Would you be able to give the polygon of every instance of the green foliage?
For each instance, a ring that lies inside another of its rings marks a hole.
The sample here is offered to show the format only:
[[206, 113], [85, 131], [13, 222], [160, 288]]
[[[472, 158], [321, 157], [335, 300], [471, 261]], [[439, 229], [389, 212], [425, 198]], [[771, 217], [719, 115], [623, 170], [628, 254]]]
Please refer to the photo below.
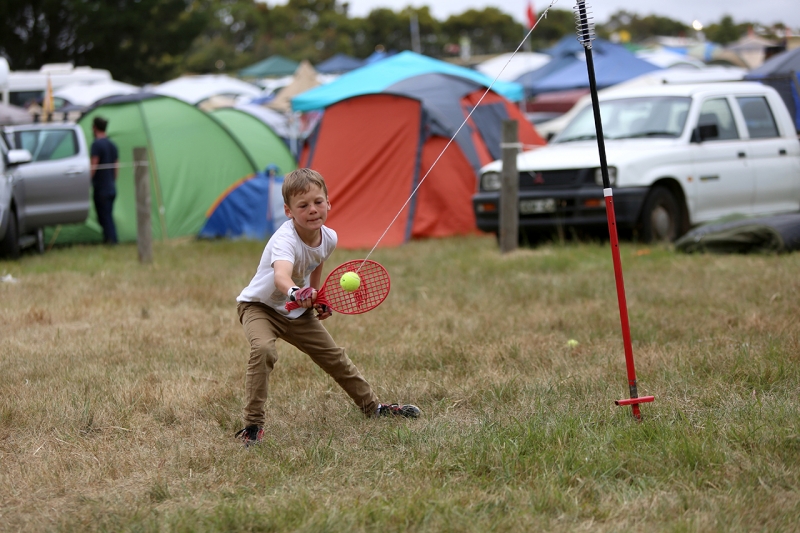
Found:
[[381, 46], [385, 49], [391, 50], [402, 45], [407, 49], [410, 43], [410, 38], [407, 24], [404, 23], [396, 13], [389, 9], [383, 8], [379, 8], [371, 11], [365, 19], [364, 35], [365, 39], [366, 49], [362, 48], [361, 52], [368, 54], [372, 52], [368, 49], [372, 42], [376, 46]]
[[703, 29], [706, 36], [710, 41], [724, 45], [735, 41], [745, 35], [750, 24], [735, 24], [731, 16], [725, 15], [719, 23], [712, 24]]
[[612, 15], [606, 23], [597, 26], [598, 34], [607, 37], [614, 33], [626, 32], [633, 42], [640, 42], [650, 37], [657, 36], [687, 36], [692, 31], [689, 26], [679, 21], [656, 15], [641, 16], [624, 10], [620, 10]]
[[119, 0], [112, 2], [101, 0], [46, 0], [41, 2], [28, 1], [5, 3], [0, 15], [0, 32], [3, 36], [2, 53], [8, 54], [12, 70], [37, 69], [42, 64], [50, 62], [67, 62], [112, 70], [115, 79], [140, 83], [168, 79], [177, 75], [182, 69], [183, 55], [193, 41], [208, 24], [206, 13], [191, 0]]
[[459, 15], [451, 16], [443, 23], [442, 28], [447, 42], [457, 43], [464, 37], [469, 38], [472, 54], [488, 54], [505, 52], [515, 49], [526, 33], [523, 25], [517, 22], [509, 15], [492, 6], [479, 11], [474, 9], [470, 9]]
[[540, 21], [531, 35], [531, 40], [532, 48], [536, 50], [545, 49], [566, 35], [575, 34], [576, 28], [574, 15], [571, 10], [554, 8], [548, 11], [546, 18]]
[[207, 14], [208, 23], [202, 32], [193, 42], [187, 52], [184, 65], [187, 70], [194, 73], [215, 73], [221, 71], [237, 70], [254, 62], [252, 49], [260, 33], [260, 24], [266, 10], [266, 5], [251, 1], [231, 0], [207, 0], [200, 9]]
[[45, 0], [41, 1], [13, 2], [7, 1], [0, 3], [0, 54], [8, 59], [12, 70], [37, 69], [41, 64], [54, 61], [64, 54], [56, 54], [57, 50], [70, 49], [77, 38], [76, 26], [82, 18], [80, 13], [70, 9], [75, 2], [67, 0]]

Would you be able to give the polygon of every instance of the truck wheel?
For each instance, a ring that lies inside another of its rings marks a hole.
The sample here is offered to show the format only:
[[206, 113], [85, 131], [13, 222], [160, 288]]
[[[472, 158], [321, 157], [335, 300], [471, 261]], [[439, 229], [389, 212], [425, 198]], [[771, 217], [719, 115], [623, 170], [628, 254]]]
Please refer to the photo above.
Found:
[[18, 259], [20, 256], [20, 249], [16, 215], [13, 210], [9, 212], [8, 225], [5, 236], [0, 243], [0, 255], [13, 259]]
[[673, 242], [679, 236], [680, 220], [680, 209], [677, 201], [672, 193], [666, 187], [655, 186], [647, 197], [643, 206], [640, 220], [641, 238], [643, 242]]

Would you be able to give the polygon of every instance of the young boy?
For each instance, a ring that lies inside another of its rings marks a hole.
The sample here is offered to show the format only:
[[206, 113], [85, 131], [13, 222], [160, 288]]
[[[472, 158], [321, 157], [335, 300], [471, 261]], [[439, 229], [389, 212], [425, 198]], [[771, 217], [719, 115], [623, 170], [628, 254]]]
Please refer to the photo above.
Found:
[[[269, 239], [254, 277], [237, 298], [239, 317], [250, 345], [250, 353], [246, 376], [246, 401], [244, 409], [245, 427], [236, 434], [247, 447], [262, 440], [269, 376], [277, 359], [275, 341], [280, 337], [305, 353], [337, 382], [367, 416], [394, 415], [417, 418], [421, 411], [414, 405], [381, 404], [373, 391], [341, 347], [337, 345], [320, 321], [332, 316], [328, 307], [316, 304], [317, 290], [321, 284], [324, 261], [333, 253], [337, 242], [337, 233], [324, 225], [330, 207], [326, 184], [318, 172], [306, 168], [296, 170], [285, 176], [282, 191], [285, 213], [289, 219]], [[285, 305], [289, 300], [296, 301], [301, 307], [292, 311], [285, 311]]]

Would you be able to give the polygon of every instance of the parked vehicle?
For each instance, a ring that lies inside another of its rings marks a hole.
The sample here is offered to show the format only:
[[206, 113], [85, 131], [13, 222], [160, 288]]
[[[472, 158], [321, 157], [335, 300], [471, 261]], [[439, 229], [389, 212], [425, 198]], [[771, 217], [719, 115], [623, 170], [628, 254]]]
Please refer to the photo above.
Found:
[[[0, 75], [0, 87], [0, 94], [4, 103], [27, 108], [32, 102], [40, 102], [44, 96], [49, 83], [53, 91], [71, 84], [82, 82], [86, 83], [90, 82], [111, 81], [112, 77], [109, 71], [104, 69], [94, 69], [90, 67], [82, 66], [75, 67], [70, 63], [61, 63], [45, 64], [37, 71], [8, 71], [7, 63], [0, 61], [0, 72], [6, 72], [6, 76]], [[57, 109], [63, 103], [56, 98], [54, 103]]]
[[[638, 76], [625, 82], [599, 90], [599, 95], [609, 96], [620, 91], [646, 85], [657, 85], [676, 84], [680, 85], [691, 84], [729, 82], [742, 80], [748, 71], [743, 68], [731, 66], [712, 65], [701, 69], [671, 68], [666, 68]], [[591, 104], [591, 96], [587, 90], [573, 107], [559, 116], [540, 124], [536, 124], [537, 131], [541, 136], [549, 141], [564, 129], [584, 107]]]
[[43, 229], [47, 226], [85, 222], [89, 212], [90, 160], [87, 144], [81, 129], [77, 124], [36, 124], [6, 127], [0, 137], [0, 148], [2, 155], [0, 162], [0, 255], [17, 258], [22, 248], [36, 244], [41, 252], [44, 248]]
[[[800, 211], [800, 144], [787, 108], [775, 90], [759, 83], [736, 82], [728, 83], [650, 86], [633, 87], [600, 97], [600, 111], [618, 228], [633, 231], [645, 242], [656, 240], [673, 241], [696, 224], [733, 214], [760, 215]], [[519, 174], [519, 218], [521, 233], [535, 240], [557, 228], [607, 226], [601, 173], [592, 106], [587, 106], [547, 145], [518, 155], [517, 163]], [[473, 195], [473, 207], [480, 230], [498, 232], [502, 161], [496, 161], [482, 168], [478, 194]]]

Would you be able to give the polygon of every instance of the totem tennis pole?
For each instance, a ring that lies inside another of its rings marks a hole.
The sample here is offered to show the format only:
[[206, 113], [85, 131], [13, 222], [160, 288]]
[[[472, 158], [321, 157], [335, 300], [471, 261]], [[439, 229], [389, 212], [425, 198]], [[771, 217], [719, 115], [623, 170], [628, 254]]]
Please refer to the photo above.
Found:
[[576, 0], [575, 13], [578, 39], [584, 48], [588, 73], [602, 176], [610, 241], [615, 272], [616, 284], [628, 380], [629, 391], [630, 395], [628, 399], [617, 400], [615, 405], [631, 405], [633, 418], [641, 420], [639, 404], [654, 401], [654, 396], [639, 397], [633, 355], [621, 263], [612, 191], [609, 178], [603, 135], [592, 52], [592, 41], [595, 37], [594, 32], [594, 23], [590, 21], [585, 0]]

